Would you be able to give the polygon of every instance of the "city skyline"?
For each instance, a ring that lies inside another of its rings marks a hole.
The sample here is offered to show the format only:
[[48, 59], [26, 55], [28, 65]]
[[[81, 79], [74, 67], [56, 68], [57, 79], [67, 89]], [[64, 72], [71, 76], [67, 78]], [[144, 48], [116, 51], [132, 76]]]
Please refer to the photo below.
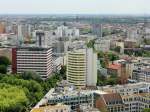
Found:
[[1, 4], [0, 10], [0, 14], [118, 14], [116, 15], [121, 14], [142, 15], [149, 15], [150, 9], [149, 5], [150, 1], [146, 0], [105, 0], [106, 1], [100, 0], [86, 0], [88, 1], [80, 0], [54, 0], [56, 1], [48, 0], [43, 0], [45, 1], [37, 0], [25, 0], [19, 1], [21, 0], [15, 0], [11, 1], [7, 0], [4, 1], [0, 0]]

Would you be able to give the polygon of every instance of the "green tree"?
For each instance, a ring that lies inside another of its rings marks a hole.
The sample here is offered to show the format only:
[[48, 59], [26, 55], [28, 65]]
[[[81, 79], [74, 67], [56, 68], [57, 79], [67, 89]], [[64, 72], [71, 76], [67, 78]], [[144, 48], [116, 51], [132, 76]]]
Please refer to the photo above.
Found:
[[28, 103], [28, 100], [24, 91], [22, 88], [16, 86], [12, 86], [5, 83], [0, 83], [0, 112], [24, 112], [25, 108], [25, 107]]
[[40, 82], [42, 81], [42, 79], [39, 74], [35, 73], [37, 72], [29, 71], [27, 71], [21, 74], [20, 75], [21, 78], [27, 80], [34, 80]]
[[150, 51], [145, 51], [147, 50], [143, 51], [143, 52], [142, 56], [145, 57], [150, 57]]
[[88, 49], [89, 48], [93, 48], [94, 50], [94, 46], [95, 40], [90, 40], [87, 44]]
[[97, 53], [98, 60], [99, 59], [104, 57], [104, 52], [100, 51]]
[[106, 83], [107, 77], [103, 75], [101, 75], [101, 74], [98, 70], [97, 81], [97, 85], [100, 86], [104, 86]]
[[7, 75], [5, 74], [1, 74], [0, 72], [0, 80], [5, 76]]
[[5, 74], [6, 74], [7, 71], [7, 67], [4, 65], [0, 65], [0, 73]]
[[143, 51], [141, 50], [142, 51], [138, 51], [134, 52], [134, 55], [137, 56], [142, 56], [143, 55]]
[[11, 63], [10, 62], [8, 58], [4, 56], [0, 56], [0, 65], [3, 65], [7, 66]]
[[26, 94], [30, 102], [30, 103], [32, 106], [36, 104], [37, 102], [38, 101], [42, 98], [43, 94], [43, 89], [40, 84], [35, 81], [31, 80], [27, 80], [19, 79], [13, 76], [7, 76], [3, 77], [0, 81], [0, 83], [6, 83], [14, 86], [18, 86], [25, 89]]
[[130, 56], [133, 55], [133, 52], [128, 50], [125, 50], [124, 53]]
[[115, 78], [108, 78], [106, 82], [107, 85], [113, 85], [117, 84], [117, 79]]
[[146, 108], [141, 112], [150, 112], [150, 108]]
[[150, 39], [148, 39], [144, 38], [143, 42], [145, 43], [143, 44], [150, 45]]
[[110, 52], [109, 51], [108, 56], [109, 60], [112, 61], [120, 59], [119, 58], [119, 56], [117, 54]]
[[61, 68], [60, 72], [59, 72], [62, 78], [62, 79], [66, 80], [66, 66], [61, 66]]
[[121, 47], [120, 46], [116, 46], [114, 49], [114, 51], [117, 51], [115, 52], [120, 53]]

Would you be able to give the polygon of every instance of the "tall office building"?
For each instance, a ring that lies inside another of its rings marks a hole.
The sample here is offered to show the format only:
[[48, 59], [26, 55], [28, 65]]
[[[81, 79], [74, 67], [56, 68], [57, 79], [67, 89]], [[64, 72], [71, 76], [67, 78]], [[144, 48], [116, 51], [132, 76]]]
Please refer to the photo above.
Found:
[[73, 84], [77, 87], [79, 88], [83, 88], [87, 86], [96, 86], [97, 80], [97, 54], [92, 52], [94, 51], [91, 49], [78, 49], [80, 50], [75, 50], [71, 52], [68, 52], [67, 57], [67, 81], [72, 84]]
[[28, 71], [33, 71], [37, 73], [44, 79], [45, 79], [51, 75], [53, 66], [52, 61], [52, 49], [50, 48], [34, 47], [19, 47], [17, 48], [13, 48], [12, 51], [12, 72], [15, 73], [20, 73], [18, 74]]

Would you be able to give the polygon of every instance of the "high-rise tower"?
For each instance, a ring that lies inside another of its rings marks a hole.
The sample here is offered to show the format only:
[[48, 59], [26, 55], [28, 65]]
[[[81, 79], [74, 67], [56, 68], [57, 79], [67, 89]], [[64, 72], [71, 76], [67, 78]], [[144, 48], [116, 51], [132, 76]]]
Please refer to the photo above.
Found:
[[92, 49], [78, 49], [80, 50], [75, 50], [71, 52], [70, 51], [67, 55], [67, 79], [69, 83], [73, 84], [77, 87], [79, 88], [83, 88], [87, 86], [96, 86], [97, 80], [97, 56], [95, 52], [94, 54]]

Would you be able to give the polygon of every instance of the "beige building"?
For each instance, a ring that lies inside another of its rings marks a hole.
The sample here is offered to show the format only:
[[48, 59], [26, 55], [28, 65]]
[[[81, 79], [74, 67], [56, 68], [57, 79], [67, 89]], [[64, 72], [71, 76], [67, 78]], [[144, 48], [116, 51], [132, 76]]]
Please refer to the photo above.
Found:
[[67, 57], [67, 79], [69, 83], [73, 84], [78, 87], [81, 88], [87, 86], [96, 86], [97, 80], [97, 55], [98, 54], [94, 53], [92, 49], [78, 49], [80, 50], [75, 50], [71, 52], [68, 52]]
[[124, 42], [118, 42], [117, 40], [116, 45], [116, 46], [120, 47], [120, 53], [122, 53], [123, 55], [124, 51]]

